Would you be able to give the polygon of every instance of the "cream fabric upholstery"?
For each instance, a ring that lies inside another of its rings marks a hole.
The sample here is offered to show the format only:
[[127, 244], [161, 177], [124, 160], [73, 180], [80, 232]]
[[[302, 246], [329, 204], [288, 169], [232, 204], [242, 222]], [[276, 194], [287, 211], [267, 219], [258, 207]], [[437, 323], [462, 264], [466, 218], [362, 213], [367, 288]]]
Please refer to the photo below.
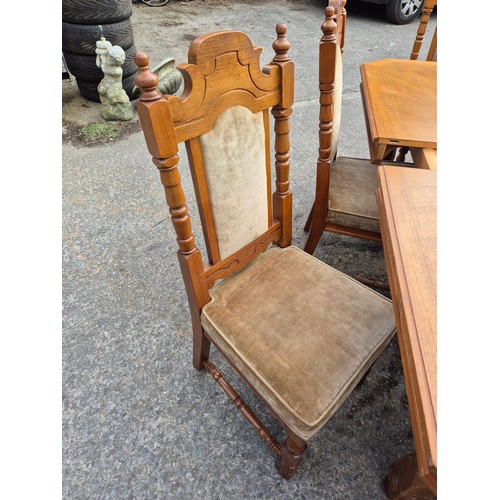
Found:
[[268, 229], [268, 209], [265, 149], [265, 132], [262, 112], [254, 113], [242, 106], [234, 106], [221, 113], [211, 131], [200, 137], [202, 152], [221, 260], [237, 251], [263, 233]]
[[377, 206], [375, 193], [378, 186], [377, 173], [377, 166], [372, 164], [369, 160], [348, 158], [338, 158], [331, 162], [329, 194], [329, 207], [326, 221], [332, 223], [359, 229], [380, 232]]
[[332, 155], [334, 158], [337, 151], [339, 139], [342, 107], [343, 76], [343, 59], [339, 43], [336, 46], [335, 69], [334, 81], [333, 124], [332, 147]]
[[303, 439], [309, 439], [321, 428], [350, 393], [396, 332], [392, 306], [389, 300], [296, 247], [283, 248], [271, 247], [243, 270], [211, 289], [212, 300], [202, 309], [201, 320], [203, 328], [220, 349], [238, 368], [284, 423]]

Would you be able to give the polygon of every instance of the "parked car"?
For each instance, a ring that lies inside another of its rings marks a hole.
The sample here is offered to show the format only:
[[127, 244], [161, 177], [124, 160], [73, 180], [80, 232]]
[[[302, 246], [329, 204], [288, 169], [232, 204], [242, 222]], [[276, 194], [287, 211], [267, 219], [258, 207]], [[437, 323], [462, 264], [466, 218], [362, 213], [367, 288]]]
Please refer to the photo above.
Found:
[[381, 5], [385, 4], [386, 16], [392, 22], [396, 24], [405, 24], [409, 23], [419, 16], [423, 7], [423, 0], [360, 0], [362, 1]]

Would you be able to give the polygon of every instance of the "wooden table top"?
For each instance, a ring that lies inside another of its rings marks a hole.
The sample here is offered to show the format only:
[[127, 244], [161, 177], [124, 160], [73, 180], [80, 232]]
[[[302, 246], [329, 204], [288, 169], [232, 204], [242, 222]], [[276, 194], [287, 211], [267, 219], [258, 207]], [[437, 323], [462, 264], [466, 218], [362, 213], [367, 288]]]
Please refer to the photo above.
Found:
[[423, 478], [434, 490], [437, 476], [437, 247], [436, 220], [436, 171], [394, 166], [381, 166], [378, 171], [380, 188], [377, 194], [381, 221], [383, 220], [382, 234], [386, 261], [389, 254], [388, 270], [398, 329], [398, 334], [411, 415], [419, 469]]
[[426, 61], [395, 59], [383, 59], [361, 65], [362, 88], [372, 140], [377, 143], [437, 149], [437, 63], [433, 61]]

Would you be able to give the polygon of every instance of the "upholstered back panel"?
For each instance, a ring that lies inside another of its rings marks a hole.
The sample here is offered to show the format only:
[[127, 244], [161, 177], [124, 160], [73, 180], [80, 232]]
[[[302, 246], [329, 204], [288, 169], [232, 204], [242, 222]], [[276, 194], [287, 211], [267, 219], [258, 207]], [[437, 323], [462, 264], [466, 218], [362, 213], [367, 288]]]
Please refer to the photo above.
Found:
[[343, 62], [340, 44], [336, 43], [336, 48], [334, 81], [333, 122], [332, 145], [332, 157], [334, 157], [337, 151], [338, 143], [339, 139], [342, 103], [343, 73]]
[[234, 106], [221, 113], [211, 130], [200, 137], [200, 142], [218, 245], [221, 260], [227, 257], [249, 243], [268, 229], [268, 182], [266, 168], [265, 133], [263, 112], [254, 113], [242, 106]]

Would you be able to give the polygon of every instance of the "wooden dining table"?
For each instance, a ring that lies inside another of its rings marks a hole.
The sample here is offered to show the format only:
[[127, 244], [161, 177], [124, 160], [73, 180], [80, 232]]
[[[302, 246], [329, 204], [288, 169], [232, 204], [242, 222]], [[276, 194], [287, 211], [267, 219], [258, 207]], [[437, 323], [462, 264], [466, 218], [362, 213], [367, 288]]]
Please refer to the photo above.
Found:
[[361, 92], [369, 141], [371, 163], [379, 164], [393, 154], [397, 148], [404, 148], [413, 154], [420, 149], [437, 150], [437, 62], [399, 59], [382, 59], [361, 65]]
[[437, 171], [423, 169], [384, 165], [378, 167], [379, 187], [376, 193], [382, 238], [407, 393], [416, 453], [401, 458], [390, 464], [385, 483], [385, 492], [389, 499], [416, 498], [435, 498], [437, 491], [437, 248], [436, 223], [436, 191]]

